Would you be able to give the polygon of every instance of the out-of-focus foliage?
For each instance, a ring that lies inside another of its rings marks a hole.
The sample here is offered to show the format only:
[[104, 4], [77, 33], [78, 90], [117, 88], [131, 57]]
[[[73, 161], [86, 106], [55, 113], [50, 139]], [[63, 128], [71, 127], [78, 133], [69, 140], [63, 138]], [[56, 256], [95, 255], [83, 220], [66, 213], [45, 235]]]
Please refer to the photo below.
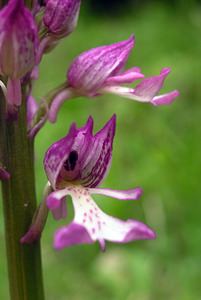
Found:
[[[52, 236], [55, 229], [65, 222], [55, 222], [50, 215], [42, 240], [44, 271], [46, 295], [48, 300], [63, 300], [67, 299], [80, 300], [134, 300], [201, 300], [201, 236], [200, 232], [201, 192], [201, 98], [200, 93], [201, 71], [201, 7], [197, 5], [189, 5], [189, 9], [180, 9], [159, 2], [148, 4], [138, 10], [130, 9], [125, 16], [115, 18], [99, 18], [87, 13], [83, 4], [77, 30], [68, 39], [63, 41], [52, 53], [44, 58], [40, 71], [41, 79], [35, 88], [35, 95], [39, 98], [54, 86], [65, 80], [66, 69], [73, 57], [82, 51], [95, 46], [115, 42], [126, 38], [134, 31], [136, 38], [136, 46], [128, 62], [128, 66], [141, 66], [143, 74], [150, 75], [158, 73], [162, 67], [168, 66], [172, 68], [172, 72], [167, 80], [164, 91], [178, 88], [182, 94], [175, 103], [167, 107], [154, 107], [108, 95], [94, 99], [79, 99], [66, 102], [59, 114], [58, 121], [55, 125], [48, 124], [38, 135], [36, 141], [36, 167], [38, 200], [40, 200], [46, 179], [42, 166], [42, 159], [47, 148], [51, 143], [65, 135], [72, 121], [77, 121], [79, 126], [84, 124], [89, 114], [94, 116], [96, 129], [100, 128], [115, 111], [117, 115], [117, 126], [112, 167], [104, 186], [115, 188], [129, 188], [133, 186], [142, 186], [145, 193], [139, 202], [121, 203], [110, 198], [97, 197], [97, 202], [107, 213], [124, 218], [134, 218], [145, 221], [157, 231], [158, 237], [156, 241], [142, 241], [126, 245], [108, 244], [106, 253], [100, 253], [98, 245], [80, 246], [67, 249], [59, 253], [52, 249]], [[3, 240], [3, 221], [1, 215], [0, 222], [1, 250], [0, 271], [0, 299], [8, 299], [5, 252]], [[73, 215], [71, 203], [69, 200], [69, 221]]]
[[201, 4], [201, 0], [151, 0], [153, 1], [147, 0], [123, 0], [125, 1], [119, 0], [103, 0], [99, 1], [95, 0], [88, 0], [86, 4], [87, 6], [88, 4], [88, 9], [94, 14], [101, 16], [102, 15], [107, 16], [111, 16], [115, 17], [118, 15], [127, 14], [130, 9], [133, 11], [137, 11], [142, 8], [143, 9], [145, 5], [149, 4], [151, 1], [151, 5], [163, 4], [178, 10], [187, 10], [191, 7], [195, 6], [197, 4]]

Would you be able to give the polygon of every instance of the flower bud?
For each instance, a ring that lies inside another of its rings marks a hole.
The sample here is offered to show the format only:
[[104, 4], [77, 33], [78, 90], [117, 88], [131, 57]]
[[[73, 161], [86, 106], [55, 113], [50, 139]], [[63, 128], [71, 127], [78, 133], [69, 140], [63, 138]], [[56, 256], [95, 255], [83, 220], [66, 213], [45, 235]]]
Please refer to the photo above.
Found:
[[38, 43], [37, 28], [33, 17], [31, 13], [24, 5], [23, 0], [10, 0], [8, 4], [0, 12], [0, 75], [6, 76], [8, 77], [7, 90], [8, 88], [7, 97], [7, 101], [11, 108], [14, 105], [19, 106], [21, 103], [21, 80], [27, 73], [31, 71], [35, 64], [36, 60], [36, 52]]
[[56, 38], [61, 38], [67, 35], [73, 31], [77, 24], [79, 13], [80, 8], [81, 0], [48, 0], [46, 3], [45, 13], [44, 16], [43, 21], [48, 30], [49, 33], [53, 34]]
[[33, 17], [31, 13], [24, 5], [22, 0], [10, 0], [8, 4], [1, 10], [0, 15], [0, 74], [8, 77], [14, 79], [19, 79], [21, 78], [32, 69], [35, 63], [37, 43], [37, 29]]

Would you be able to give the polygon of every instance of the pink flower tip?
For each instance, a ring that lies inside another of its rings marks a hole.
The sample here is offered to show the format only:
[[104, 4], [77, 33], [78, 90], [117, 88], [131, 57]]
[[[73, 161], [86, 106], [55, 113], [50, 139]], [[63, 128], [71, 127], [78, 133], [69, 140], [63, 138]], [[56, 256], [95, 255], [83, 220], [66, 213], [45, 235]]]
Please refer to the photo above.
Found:
[[135, 190], [136, 195], [136, 199], [140, 198], [143, 193], [143, 189], [139, 187], [138, 186]]
[[46, 201], [47, 206], [51, 211], [56, 209], [59, 208], [60, 204], [60, 203], [61, 202], [56, 199], [50, 194], [47, 198]]
[[152, 99], [151, 102], [154, 106], [164, 105], [168, 105], [172, 103], [180, 94], [178, 90], [173, 90], [175, 91], [169, 92], [169, 93], [157, 96]]

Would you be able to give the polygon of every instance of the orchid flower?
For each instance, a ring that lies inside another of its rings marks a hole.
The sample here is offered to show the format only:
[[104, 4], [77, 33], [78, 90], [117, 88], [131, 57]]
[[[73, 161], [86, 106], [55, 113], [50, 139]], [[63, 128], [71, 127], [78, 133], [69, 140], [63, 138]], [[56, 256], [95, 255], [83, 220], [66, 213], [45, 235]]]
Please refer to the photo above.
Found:
[[[67, 80], [68, 82], [63, 90], [59, 92], [52, 102], [49, 113], [49, 120], [53, 122], [56, 120], [57, 112], [62, 103], [67, 99], [79, 96], [93, 97], [107, 93], [116, 94], [123, 97], [141, 102], [147, 102], [156, 105], [170, 104], [180, 93], [176, 90], [157, 96], [157, 95], [162, 87], [165, 79], [170, 72], [170, 68], [163, 68], [159, 75], [149, 77], [145, 79], [139, 67], [133, 67], [125, 71], [123, 70], [129, 55], [134, 45], [135, 41], [133, 35], [129, 39], [110, 45], [93, 48], [79, 55], [72, 63], [67, 73]], [[127, 87], [123, 85], [133, 83], [136, 79], [141, 79], [141, 82], [137, 84], [135, 88]]]
[[0, 36], [0, 75], [8, 77], [7, 88], [7, 101], [10, 106], [14, 105], [19, 106], [21, 103], [21, 80], [26, 74], [32, 70], [35, 64], [36, 56], [36, 51], [38, 43], [37, 28], [33, 17], [31, 13], [24, 5], [23, 0], [10, 0], [8, 4], [0, 11], [0, 29], [1, 27]]
[[114, 190], [97, 187], [105, 176], [109, 168], [112, 157], [112, 148], [115, 131], [115, 116], [113, 116], [100, 131], [93, 135], [93, 120], [90, 116], [85, 126], [78, 129], [73, 123], [67, 136], [53, 144], [48, 150], [44, 159], [44, 166], [49, 181], [54, 191], [50, 193], [46, 200], [47, 206], [52, 212], [55, 219], [66, 218], [66, 196], [71, 196], [75, 212], [74, 220], [69, 225], [62, 227], [56, 231], [54, 239], [54, 248], [61, 249], [72, 245], [85, 243], [90, 244], [96, 241], [100, 243], [101, 249], [105, 249], [105, 240], [121, 243], [126, 243], [134, 240], [145, 239], [154, 239], [155, 235], [154, 231], [144, 224], [135, 220], [131, 220], [123, 221], [105, 214], [97, 205], [92, 198], [92, 194], [97, 194], [104, 195], [121, 200], [137, 200], [143, 191], [139, 188], [127, 190]]

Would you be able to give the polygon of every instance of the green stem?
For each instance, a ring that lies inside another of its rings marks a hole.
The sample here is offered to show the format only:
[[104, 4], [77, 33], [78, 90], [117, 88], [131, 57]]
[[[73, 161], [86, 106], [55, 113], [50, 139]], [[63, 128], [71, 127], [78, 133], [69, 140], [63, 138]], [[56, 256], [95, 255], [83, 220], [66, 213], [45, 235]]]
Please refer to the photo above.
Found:
[[22, 245], [19, 240], [27, 231], [31, 223], [36, 207], [35, 180], [34, 176], [33, 151], [33, 145], [27, 137], [26, 114], [25, 92], [23, 92], [24, 96], [23, 102], [18, 114], [17, 119], [6, 119], [5, 102], [1, 94], [0, 105], [0, 158], [11, 176], [10, 180], [2, 181], [2, 188], [4, 212], [5, 229], [6, 245], [10, 291], [10, 296], [12, 300], [43, 300], [44, 296], [42, 278], [40, 245], [39, 241], [31, 245]]

